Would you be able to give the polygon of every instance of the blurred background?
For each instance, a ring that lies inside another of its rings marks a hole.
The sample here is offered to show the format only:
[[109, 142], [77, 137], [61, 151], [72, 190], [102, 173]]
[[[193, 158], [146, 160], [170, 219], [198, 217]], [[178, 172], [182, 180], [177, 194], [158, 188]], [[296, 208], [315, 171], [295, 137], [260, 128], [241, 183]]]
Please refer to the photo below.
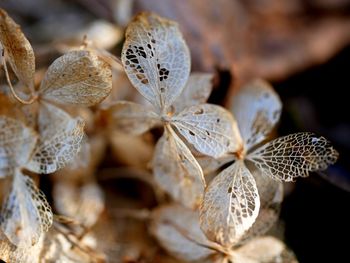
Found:
[[[284, 109], [278, 131], [279, 136], [299, 131], [311, 131], [329, 138], [340, 153], [339, 161], [324, 173], [312, 175], [287, 186], [286, 196], [282, 209], [281, 218], [284, 222], [285, 240], [301, 263], [328, 262], [350, 262], [349, 245], [350, 221], [350, 118], [348, 89], [350, 85], [350, 0], [247, 0], [243, 1], [233, 0], [99, 0], [0, 0], [0, 7], [5, 9], [21, 27], [33, 46], [36, 56], [37, 69], [45, 68], [61, 53], [73, 46], [81, 44], [85, 35], [96, 47], [110, 50], [114, 55], [119, 56], [123, 41], [124, 29], [131, 17], [139, 11], [148, 10], [177, 21], [191, 50], [193, 71], [215, 72], [215, 87], [209, 102], [227, 105], [241, 85], [253, 78], [263, 78], [271, 82], [281, 97], [284, 105]], [[146, 162], [149, 154], [148, 146], [143, 149], [144, 156], [134, 161], [125, 160], [125, 149], [118, 151], [107, 145], [105, 159], [99, 163], [97, 174], [103, 174], [98, 178], [99, 186], [104, 187], [107, 197], [109, 192], [132, 199], [142, 208], [152, 208], [156, 202], [154, 195], [146, 184], [128, 177], [129, 169], [121, 179], [110, 178], [107, 169], [132, 163], [137, 167]], [[46, 176], [41, 182], [41, 186], [52, 201], [52, 180]], [[121, 84], [120, 79], [114, 85]]]

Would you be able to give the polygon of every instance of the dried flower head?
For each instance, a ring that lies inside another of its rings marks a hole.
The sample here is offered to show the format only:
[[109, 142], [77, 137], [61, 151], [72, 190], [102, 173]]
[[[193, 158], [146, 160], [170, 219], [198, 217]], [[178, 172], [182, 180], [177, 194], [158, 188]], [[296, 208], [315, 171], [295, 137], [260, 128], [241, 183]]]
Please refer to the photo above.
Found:
[[323, 170], [337, 160], [338, 153], [324, 137], [319, 137], [311, 133], [298, 133], [278, 138], [261, 146], [258, 145], [265, 139], [279, 119], [282, 105], [278, 96], [268, 84], [259, 80], [253, 82], [242, 88], [234, 99], [232, 106], [232, 112], [237, 119], [240, 132], [235, 139], [236, 144], [241, 145], [240, 150], [231, 155], [231, 161], [235, 159], [235, 162], [215, 177], [206, 190], [204, 200], [200, 209], [201, 227], [208, 237], [222, 244], [232, 244], [237, 242], [252, 225], [258, 216], [260, 204], [258, 189], [252, 172], [248, 169], [245, 163], [247, 161], [254, 164], [260, 176], [265, 176], [278, 181], [291, 181], [299, 176], [303, 177], [308, 176], [309, 172]]
[[[5, 58], [2, 62], [10, 89], [16, 99], [23, 104], [30, 104], [30, 112], [35, 112], [29, 121], [31, 127], [26, 126], [23, 122], [4, 115], [0, 115], [0, 177], [8, 177], [12, 179], [10, 188], [5, 198], [0, 217], [1, 230], [11, 243], [17, 246], [33, 247], [52, 224], [52, 211], [46, 200], [44, 195], [36, 186], [33, 180], [22, 173], [24, 169], [37, 173], [52, 173], [63, 167], [72, 160], [79, 150], [84, 133], [84, 121], [80, 118], [73, 118], [56, 104], [71, 104], [83, 106], [92, 106], [103, 100], [109, 93], [111, 89], [111, 67], [91, 51], [83, 50], [69, 52], [54, 61], [47, 71], [39, 89], [34, 91], [35, 58], [30, 44], [16, 23], [8, 16], [6, 12], [0, 9], [0, 42], [4, 51]], [[29, 88], [33, 97], [28, 101], [21, 99], [12, 86], [6, 66], [6, 61], [10, 64], [12, 69], [22, 84]], [[25, 111], [23, 115], [28, 115]]]
[[214, 157], [218, 157], [227, 152], [235, 150], [232, 138], [234, 138], [233, 120], [229, 112], [219, 106], [207, 104], [203, 104], [209, 95], [211, 87], [210, 81], [211, 77], [207, 74], [194, 74], [189, 77], [190, 67], [190, 57], [188, 49], [176, 23], [150, 13], [140, 13], [129, 25], [126, 32], [126, 39], [122, 52], [122, 61], [126, 72], [131, 82], [135, 87], [151, 104], [151, 108], [129, 102], [119, 102], [110, 108], [111, 118], [117, 127], [134, 134], [140, 134], [157, 125], [162, 125], [164, 129], [164, 134], [157, 144], [153, 163], [155, 178], [161, 188], [167, 191], [175, 199], [191, 207], [197, 206], [202, 198], [205, 182], [201, 168], [185, 143], [191, 144], [200, 153]]

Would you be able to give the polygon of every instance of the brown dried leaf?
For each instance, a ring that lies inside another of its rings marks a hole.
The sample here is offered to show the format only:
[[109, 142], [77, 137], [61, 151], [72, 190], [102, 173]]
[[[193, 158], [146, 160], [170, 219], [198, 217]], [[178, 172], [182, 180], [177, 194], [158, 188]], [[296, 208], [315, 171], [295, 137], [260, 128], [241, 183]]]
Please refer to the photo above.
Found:
[[121, 131], [126, 133], [135, 135], [139, 135], [147, 131], [153, 127], [161, 124], [159, 116], [155, 113], [146, 107], [142, 105], [131, 102], [123, 101], [119, 101], [109, 108], [108, 112], [108, 116], [113, 127]]
[[257, 218], [260, 206], [258, 191], [254, 178], [242, 161], [236, 161], [235, 163], [224, 170], [218, 175], [213, 180], [206, 189], [203, 202], [200, 208], [200, 221], [201, 227], [209, 239], [218, 243], [226, 247], [230, 247], [237, 244], [244, 234], [253, 224]]
[[52, 173], [63, 167], [73, 159], [79, 151], [84, 134], [84, 122], [79, 118], [74, 119], [62, 110], [48, 103], [42, 102], [40, 107], [38, 124], [39, 126], [39, 132], [40, 138], [31, 157], [31, 160], [27, 163], [25, 167], [30, 170], [37, 173]]
[[0, 116], [0, 178], [11, 174], [16, 167], [22, 166], [27, 163], [33, 151], [36, 144], [37, 138], [37, 134], [31, 129], [27, 127], [21, 122], [11, 118], [4, 116]]
[[28, 87], [33, 88], [34, 86], [35, 62], [35, 58], [33, 50], [29, 42], [21, 30], [18, 24], [16, 24], [10, 16], [2, 9], [0, 9], [0, 41], [5, 51], [5, 55], [13, 70], [16, 75], [21, 82]]
[[173, 104], [174, 111], [178, 113], [188, 107], [196, 105], [205, 103], [209, 97], [212, 90], [213, 84], [212, 82], [214, 75], [209, 73], [191, 73], [185, 87], [180, 95]]
[[159, 186], [161, 188], [171, 195], [171, 197], [186, 206], [192, 208], [198, 207], [202, 200], [205, 186], [205, 181], [202, 170], [195, 158], [187, 147], [169, 126], [166, 130], [164, 134], [157, 143], [153, 162], [154, 176], [156, 182]]
[[183, 207], [179, 205], [174, 204], [172, 205], [164, 206], [159, 208], [153, 212], [152, 219], [151, 232], [157, 239], [160, 245], [164, 247], [170, 254], [179, 259], [189, 261], [200, 261], [201, 262], [210, 255], [215, 253], [215, 251], [207, 248], [211, 243], [204, 235], [199, 226], [199, 218], [198, 213], [189, 209]]
[[102, 101], [110, 92], [112, 88], [112, 75], [110, 65], [98, 57], [93, 51], [81, 50], [79, 51], [72, 51], [60, 57], [54, 61], [48, 69], [44, 78], [41, 84], [39, 92], [43, 98], [54, 102], [74, 104], [84, 106], [92, 106]]
[[123, 47], [122, 54], [122, 61], [129, 79], [138, 91], [160, 111], [166, 110], [175, 100], [181, 93], [188, 79], [190, 68], [190, 57], [188, 48], [176, 23], [151, 13], [141, 13], [132, 20], [126, 31], [126, 40]]
[[265, 139], [267, 135], [271, 132], [274, 127], [279, 120], [282, 108], [282, 104], [278, 95], [268, 83], [262, 80], [256, 80], [249, 83], [240, 89], [239, 93], [235, 95], [231, 106], [231, 110], [237, 121], [240, 133], [245, 143], [246, 150], [249, 150], [252, 146], [256, 145]]
[[177, 129], [182, 136], [200, 152], [206, 155], [216, 158], [228, 152], [234, 152], [241, 148], [241, 140], [236, 122], [231, 114], [225, 109], [217, 105], [205, 104], [197, 105], [185, 109], [177, 115], [172, 118], [172, 123]]

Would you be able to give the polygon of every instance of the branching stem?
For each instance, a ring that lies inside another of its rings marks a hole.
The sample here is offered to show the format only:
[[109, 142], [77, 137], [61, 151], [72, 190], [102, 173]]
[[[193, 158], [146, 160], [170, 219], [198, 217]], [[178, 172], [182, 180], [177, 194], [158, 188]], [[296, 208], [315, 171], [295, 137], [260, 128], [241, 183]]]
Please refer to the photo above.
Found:
[[31, 92], [32, 96], [29, 100], [25, 100], [19, 97], [17, 93], [15, 91], [12, 85], [9, 75], [5, 59], [3, 59], [3, 65], [7, 82], [10, 88], [11, 92], [15, 98], [17, 100], [21, 103], [27, 105], [31, 104], [36, 101], [38, 97], [35, 93], [34, 89], [31, 87], [29, 87], [29, 88]]

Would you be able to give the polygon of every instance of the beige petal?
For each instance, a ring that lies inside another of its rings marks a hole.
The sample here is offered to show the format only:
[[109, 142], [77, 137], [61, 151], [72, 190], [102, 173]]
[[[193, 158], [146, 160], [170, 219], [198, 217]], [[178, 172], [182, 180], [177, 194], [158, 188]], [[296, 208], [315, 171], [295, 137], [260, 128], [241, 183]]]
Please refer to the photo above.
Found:
[[39, 261], [39, 257], [41, 250], [43, 246], [44, 234], [40, 239], [35, 245], [31, 246], [22, 246], [18, 247], [12, 244], [4, 234], [3, 234], [0, 229], [0, 259], [6, 262], [25, 263], [38, 263]]
[[278, 219], [282, 200], [283, 200], [283, 184], [268, 177], [263, 175], [261, 171], [257, 169], [251, 170], [253, 175], [255, 179], [259, 194], [260, 200], [260, 209], [259, 214], [256, 220], [252, 226], [244, 235], [241, 239], [239, 243], [242, 244], [257, 237], [265, 234], [274, 226]]
[[173, 205], [163, 206], [154, 211], [152, 217], [151, 232], [157, 239], [160, 245], [168, 251], [172, 255], [180, 260], [193, 261], [197, 261], [201, 260], [200, 262], [216, 251], [207, 248], [211, 243], [204, 235], [199, 226], [199, 218], [198, 213], [178, 205]]
[[200, 221], [202, 229], [210, 240], [217, 242], [225, 247], [229, 247], [237, 244], [244, 234], [254, 223], [258, 215], [260, 204], [258, 190], [254, 178], [242, 161], [236, 161], [235, 163], [224, 170], [212, 180], [205, 192], [204, 200], [200, 209]]
[[38, 242], [43, 233], [47, 231], [52, 224], [53, 216], [51, 209], [44, 195], [35, 185], [35, 184], [31, 178], [22, 174], [19, 170], [16, 170], [13, 178], [12, 187], [9, 194], [6, 199], [1, 212], [0, 221], [1, 229], [10, 241], [13, 244], [17, 246], [33, 246]]
[[91, 106], [100, 102], [109, 95], [112, 88], [112, 75], [110, 65], [98, 57], [94, 52], [85, 50], [79, 50], [70, 52], [60, 57], [54, 61], [48, 69], [41, 85], [39, 92], [44, 99], [60, 103], [66, 103], [84, 106]]
[[308, 176], [309, 172], [326, 170], [325, 169], [330, 165], [336, 162], [339, 153], [334, 149], [329, 141], [323, 137], [310, 133], [297, 133], [278, 138], [260, 147], [248, 155], [247, 159], [251, 160], [264, 174], [278, 181], [292, 181], [299, 176], [304, 177]]
[[[239, 248], [234, 251], [239, 254], [248, 260], [253, 260], [259, 263], [265, 263], [274, 262], [275, 259], [280, 256], [285, 249], [285, 244], [281, 241], [271, 236], [266, 236], [262, 237], [256, 238]], [[276, 261], [276, 263], [278, 262], [280, 261]]]
[[132, 20], [126, 31], [126, 38], [121, 55], [123, 64], [130, 80], [137, 90], [159, 110], [166, 110], [175, 100], [181, 93], [188, 79], [190, 68], [190, 56], [188, 48], [180, 32], [176, 23], [151, 13], [141, 13]]
[[172, 123], [186, 140], [195, 147], [195, 149], [204, 154], [216, 158], [228, 152], [234, 152], [239, 150], [242, 146], [241, 140], [236, 123], [231, 114], [226, 110], [220, 106], [208, 104], [202, 104], [187, 108], [177, 115], [172, 118]]
[[187, 147], [169, 126], [167, 127], [164, 134], [157, 143], [155, 151], [155, 156], [153, 162], [154, 176], [155, 180], [159, 187], [169, 193], [174, 200], [176, 200], [189, 207], [194, 208], [198, 206], [202, 200], [205, 186], [205, 180], [200, 166]]
[[53, 196], [55, 207], [58, 213], [69, 217], [73, 219], [87, 227], [89, 227], [95, 224], [104, 208], [104, 196], [103, 192], [97, 184], [92, 182], [81, 185], [83, 186], [78, 186], [73, 183], [69, 181], [67, 182], [57, 182], [54, 186], [53, 192]]
[[30, 170], [37, 173], [52, 173], [63, 167], [72, 160], [73, 160], [79, 151], [84, 134], [84, 122], [79, 118], [74, 119], [62, 110], [50, 104], [42, 102], [39, 113], [39, 133], [40, 137], [30, 161], [26, 165], [25, 167]]
[[213, 84], [212, 82], [214, 75], [209, 73], [199, 73], [191, 73], [185, 87], [180, 95], [173, 104], [174, 111], [178, 113], [184, 109], [188, 107], [196, 105], [205, 103], [209, 97], [212, 90]]
[[146, 107], [142, 105], [131, 102], [121, 101], [114, 104], [108, 111], [108, 116], [109, 120], [113, 127], [121, 131], [126, 133], [135, 135], [139, 135], [149, 130], [153, 127], [157, 125], [161, 125], [160, 119], [158, 115]]
[[33, 130], [26, 126], [21, 122], [17, 120], [4, 116], [0, 116], [0, 178], [5, 176], [11, 174], [15, 168], [24, 165], [28, 160], [34, 149], [37, 139], [37, 134]]
[[29, 42], [21, 30], [18, 24], [16, 24], [10, 16], [2, 9], [0, 9], [0, 41], [5, 51], [5, 55], [13, 70], [16, 75], [21, 82], [25, 85], [34, 88], [35, 61], [35, 58], [33, 50]]
[[217, 171], [224, 165], [234, 161], [235, 159], [235, 157], [233, 155], [229, 154], [225, 155], [220, 156], [222, 157], [215, 158], [208, 156], [202, 156], [196, 157], [196, 158], [202, 169], [204, 174], [207, 175], [209, 174]]
[[278, 95], [268, 83], [262, 80], [255, 80], [242, 87], [239, 92], [234, 98], [232, 104], [231, 109], [237, 121], [240, 132], [245, 144], [246, 150], [250, 149], [252, 146], [256, 145], [266, 138], [266, 137], [271, 131], [279, 120], [282, 108], [282, 104]]

